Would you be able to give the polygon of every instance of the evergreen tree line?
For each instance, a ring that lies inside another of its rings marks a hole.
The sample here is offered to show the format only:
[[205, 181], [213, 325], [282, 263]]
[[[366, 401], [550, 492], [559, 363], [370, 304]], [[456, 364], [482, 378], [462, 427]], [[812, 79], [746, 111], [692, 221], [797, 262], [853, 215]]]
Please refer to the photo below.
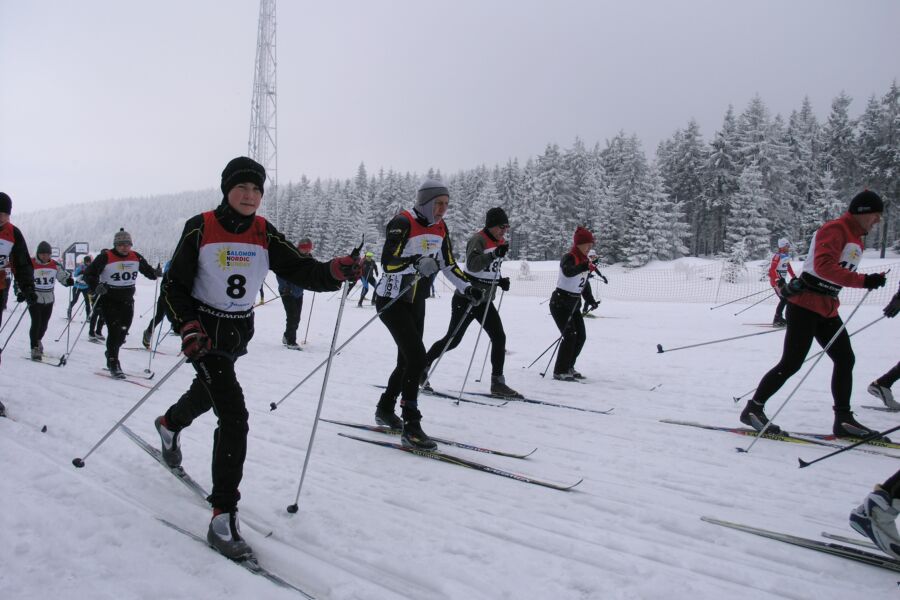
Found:
[[543, 153], [521, 165], [515, 158], [494, 167], [481, 166], [447, 176], [433, 169], [424, 175], [387, 170], [370, 176], [362, 163], [353, 179], [301, 179], [281, 186], [264, 204], [264, 212], [289, 239], [312, 238], [319, 257], [345, 253], [365, 236], [366, 248], [377, 252], [383, 243], [385, 223], [400, 210], [411, 208], [417, 186], [425, 176], [443, 179], [452, 193], [447, 220], [455, 247], [459, 247], [482, 223], [488, 208], [501, 205], [511, 217], [511, 259], [554, 260], [568, 248], [575, 226], [582, 225], [595, 232], [597, 248], [605, 262], [637, 267], [655, 259], [667, 260], [689, 255], [726, 256], [736, 263], [768, 257], [778, 237], [790, 238], [801, 253], [820, 224], [842, 213], [853, 196], [865, 187], [880, 193], [888, 205], [882, 224], [869, 235], [868, 246], [879, 245], [883, 231], [896, 245], [900, 214], [889, 206], [900, 193], [900, 88], [895, 81], [883, 97], [871, 96], [860, 118], [850, 118], [851, 97], [843, 92], [833, 100], [826, 121], [819, 122], [807, 97], [786, 121], [781, 115], [772, 116], [764, 101], [757, 95], [739, 115], [729, 105], [720, 128], [707, 143], [694, 120], [660, 143], [652, 160], [648, 159], [637, 136], [623, 133], [589, 148], [578, 138], [568, 150], [549, 143]]

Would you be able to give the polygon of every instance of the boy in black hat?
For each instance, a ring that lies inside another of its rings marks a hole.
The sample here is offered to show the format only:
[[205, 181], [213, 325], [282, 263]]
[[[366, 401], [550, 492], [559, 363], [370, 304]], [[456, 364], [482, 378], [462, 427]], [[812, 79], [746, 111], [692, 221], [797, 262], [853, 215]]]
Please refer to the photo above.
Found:
[[[876, 193], [865, 189], [854, 197], [845, 213], [837, 219], [827, 222], [813, 234], [802, 272], [798, 278], [780, 287], [779, 295], [787, 300], [785, 339], [781, 359], [761, 380], [752, 399], [748, 401], [740, 417], [741, 422], [761, 432], [769, 422], [763, 406], [803, 364], [814, 338], [823, 348], [834, 338], [827, 354], [834, 363], [831, 386], [834, 414], [833, 433], [839, 437], [865, 437], [877, 432], [856, 421], [851, 410], [852, 371], [855, 360], [849, 336], [838, 313], [840, 291], [844, 286], [872, 290], [886, 285], [886, 273], [859, 274], [857, 270], [862, 257], [864, 245], [862, 238], [880, 221], [884, 203]], [[774, 434], [782, 432], [778, 426], [770, 424], [766, 432]]]
[[43, 357], [43, 348], [42, 339], [46, 331], [53, 309], [55, 298], [54, 290], [56, 280], [69, 288], [74, 284], [74, 280], [63, 267], [51, 258], [52, 248], [48, 242], [43, 241], [38, 244], [35, 258], [32, 262], [36, 293], [39, 300], [28, 307], [31, 320], [30, 334], [31, 360], [41, 361]]
[[[446, 335], [434, 343], [426, 354], [426, 366], [422, 376], [422, 384], [427, 385], [426, 379], [431, 365], [443, 352], [451, 350], [459, 345], [470, 323], [475, 319], [484, 324], [484, 329], [491, 341], [491, 394], [502, 397], [522, 398], [521, 394], [505, 384], [504, 370], [506, 337], [500, 316], [492, 301], [494, 296], [487, 298], [492, 292], [496, 295], [496, 287], [508, 292], [510, 285], [509, 277], [501, 277], [500, 264], [510, 248], [505, 236], [509, 228], [509, 220], [503, 208], [495, 207], [487, 211], [484, 228], [473, 235], [467, 243], [464, 271], [471, 283], [483, 290], [486, 300], [467, 311], [470, 301], [458, 290], [453, 294], [451, 318]], [[455, 330], [457, 335], [450, 339]]]
[[212, 407], [219, 421], [213, 439], [212, 464], [212, 492], [208, 498], [214, 510], [206, 538], [210, 545], [227, 557], [237, 560], [252, 557], [252, 550], [240, 535], [237, 508], [247, 446], [248, 416], [242, 390], [235, 373], [235, 360], [247, 352], [247, 346], [254, 333], [253, 314], [255, 294], [270, 269], [282, 278], [313, 291], [337, 290], [344, 280], [358, 278], [361, 271], [360, 261], [356, 257], [346, 256], [322, 262], [301, 255], [297, 248], [261, 216], [256, 214], [262, 199], [266, 174], [262, 165], [247, 157], [238, 157], [227, 163], [221, 178], [222, 202], [216, 209], [194, 216], [188, 220], [171, 260], [162, 291], [173, 327], [182, 337], [182, 351], [198, 373], [188, 391], [155, 422], [161, 439], [163, 459], [173, 468], [181, 463], [178, 434]]

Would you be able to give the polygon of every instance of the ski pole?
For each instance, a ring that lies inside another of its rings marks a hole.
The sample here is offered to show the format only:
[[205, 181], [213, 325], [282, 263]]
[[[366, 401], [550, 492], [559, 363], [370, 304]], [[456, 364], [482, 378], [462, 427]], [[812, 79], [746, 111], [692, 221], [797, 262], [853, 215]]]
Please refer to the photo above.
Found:
[[17, 302], [14, 307], [10, 312], [5, 321], [0, 328], [0, 334], [6, 328], [9, 322], [10, 322], [17, 311], [21, 303]]
[[662, 344], [657, 344], [657, 353], [672, 352], [679, 350], [714, 344], [733, 340], [762, 335], [783, 331], [782, 329], [773, 329], [773, 330], [756, 333], [748, 334], [726, 338], [684, 346], [667, 349], [663, 349]]
[[304, 338], [302, 344], [305, 345], [307, 344], [307, 341], [310, 324], [316, 296], [316, 292], [313, 292], [309, 312], [307, 318], [308, 320]]
[[498, 262], [495, 276], [491, 284], [488, 295], [484, 300], [484, 313], [481, 320], [479, 330], [466, 372], [460, 388], [458, 396], [456, 400], [456, 405], [459, 405], [471, 368], [482, 332], [484, 331], [484, 326], [490, 308], [493, 308], [492, 299], [499, 279], [501, 266], [504, 259], [501, 257]]
[[[854, 332], [848, 335], [852, 337], [856, 334], [861, 332], [871, 326], [887, 317], [883, 315], [873, 321]], [[743, 399], [748, 395], [756, 391], [756, 388], [753, 389], [741, 395], [742, 396], [733, 397], [735, 403], [739, 402]], [[824, 353], [824, 350], [817, 352], [816, 354], [805, 359], [802, 364], [804, 364], [810, 360], [812, 360], [820, 355]]]
[[349, 282], [345, 281], [339, 310], [330, 348], [316, 412], [305, 456], [299, 483], [294, 503], [287, 507], [287, 512], [293, 514], [298, 511], [298, 503], [310, 458], [312, 454], [313, 445], [325, 396], [326, 389], [335, 352], [335, 348], [342, 318], [342, 314], [345, 306], [349, 291]]
[[[159, 284], [160, 278], [155, 279], [153, 306], [154, 312], [152, 323], [151, 336], [152, 339], [153, 333], [157, 329], [156, 319], [156, 309], [157, 311]], [[143, 372], [147, 373], [151, 373], [151, 367], [154, 356], [154, 352], [149, 352], [148, 365]]]
[[746, 311], [776, 295], [774, 291], [772, 294], [765, 296], [760, 300], [741, 310], [733, 315], [736, 316]]
[[[67, 319], [67, 323], [63, 330], [60, 333], [58, 337], [54, 339], [54, 342], [59, 342], [64, 334], [66, 334], [69, 329], [72, 322], [77, 315], [80, 311], [83, 303], [79, 302], [75, 309]], [[68, 337], [67, 339], [67, 346], [68, 344]]]
[[6, 347], [11, 339], [11, 338], [17, 329], [27, 311], [28, 310], [23, 310], [20, 315], [15, 325], [9, 334], [0, 351], [0, 355]]
[[823, 356], [842, 333], [846, 331], [846, 326], [868, 297], [872, 290], [867, 290], [863, 297], [845, 321], [823, 349], [822, 353], [818, 356], [814, 362], [764, 427], [753, 440], [746, 449], [736, 448], [740, 452], [748, 453], [753, 446], [768, 429], [774, 420], [801, 386], [816, 366]]
[[[83, 323], [70, 348], [68, 345], [66, 351], [61, 358], [61, 364], [65, 364], [73, 351], [76, 345], [80, 339], [84, 329], [90, 321], [88, 317]], [[96, 310], [102, 300], [102, 296], [95, 302], [91, 303], [92, 310]]]
[[868, 442], [880, 439], [888, 434], [892, 433], [900, 429], [900, 425], [899, 425], [882, 432], [876, 432], [848, 446], [843, 447], [817, 459], [808, 462], [798, 458], [799, 464], [799, 468], [803, 468], [824, 460], [836, 455], [855, 448]]
[[733, 300], [716, 306], [710, 308], [710, 310], [714, 310], [719, 308], [745, 299], [767, 291], [767, 289], [764, 289]]
[[561, 335], [553, 342], [527, 366], [523, 366], [524, 369], [527, 369], [534, 365], [544, 354], [549, 351], [561, 341], [562, 335]]
[[440, 354], [437, 359], [426, 374], [424, 381], [422, 382], [421, 387], [426, 387], [428, 384], [431, 377], [438, 366], [442, 358], [453, 341], [456, 337], [462, 326], [466, 321], [470, 313], [474, 306], [472, 302], [468, 302], [468, 305], [461, 319], [456, 326], [445, 343]]
[[[421, 276], [417, 273], [415, 278], [409, 285], [402, 289], [398, 295], [392, 299], [377, 313], [372, 317], [333, 352], [337, 354], [345, 347], [358, 335], [385, 311], [396, 302], [403, 297], [405, 293], [415, 285]], [[318, 371], [323, 366], [328, 362], [328, 358], [317, 366], [305, 377], [289, 391], [277, 402], [270, 403], [270, 410], [276, 410], [294, 391], [300, 387]]]
[[139, 400], [88, 452], [83, 458], [76, 457], [72, 460], [72, 464], [77, 468], [81, 468], [85, 466], [85, 461], [98, 447], [104, 443], [106, 439], [150, 397], [173, 373], [187, 361], [187, 357], [183, 357]]
[[[492, 344], [492, 341], [489, 341], [485, 354], [481, 371], [479, 377], [474, 382], [481, 382], [488, 357], [489, 356]], [[501, 308], [505, 293], [505, 290], [501, 290], [500, 299], [498, 303], [497, 309], [498, 315]]]

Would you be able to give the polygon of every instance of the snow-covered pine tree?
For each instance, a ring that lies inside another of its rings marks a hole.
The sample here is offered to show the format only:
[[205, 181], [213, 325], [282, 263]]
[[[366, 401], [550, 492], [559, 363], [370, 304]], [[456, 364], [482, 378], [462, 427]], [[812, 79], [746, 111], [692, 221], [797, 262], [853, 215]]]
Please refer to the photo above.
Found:
[[771, 223], [765, 216], [765, 208], [770, 202], [763, 185], [761, 172], [755, 163], [750, 163], [742, 172], [739, 178], [739, 188], [733, 199], [728, 221], [726, 238], [728, 255], [733, 255], [735, 245], [742, 244], [741, 254], [750, 259], [764, 258], [768, 254]]
[[822, 128], [821, 138], [822, 142], [822, 149], [819, 168], [820, 173], [831, 172], [835, 182], [834, 189], [839, 197], [851, 198], [858, 186], [859, 174], [859, 168], [855, 152], [856, 134], [853, 122], [849, 115], [849, 107], [852, 101], [851, 97], [842, 91], [832, 102], [830, 115]]

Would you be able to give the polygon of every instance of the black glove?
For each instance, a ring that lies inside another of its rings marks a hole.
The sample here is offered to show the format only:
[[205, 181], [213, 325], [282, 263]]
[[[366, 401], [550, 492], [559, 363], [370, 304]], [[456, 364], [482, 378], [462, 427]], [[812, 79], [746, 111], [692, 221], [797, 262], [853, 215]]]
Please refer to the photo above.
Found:
[[779, 277], [776, 282], [775, 285], [776, 288], [779, 289], [786, 285], [786, 281], [783, 277]]
[[182, 340], [182, 351], [187, 358], [191, 360], [199, 359], [207, 354], [211, 348], [211, 341], [198, 320], [186, 322], [181, 328], [180, 333]]
[[32, 290], [25, 292], [17, 292], [16, 299], [18, 303], [25, 302], [29, 307], [37, 303], [38, 299], [37, 294], [34, 290]]
[[106, 293], [107, 293], [108, 289], [107, 285], [103, 283], [99, 283], [93, 290], [93, 295], [95, 300], [99, 300], [100, 297]]
[[163, 275], [163, 271], [162, 267], [158, 264], [157, 265], [154, 272], [155, 272], [156, 277], [162, 277]]
[[463, 295], [474, 305], [481, 304], [485, 297], [485, 291], [471, 284], [468, 288], [466, 288]]
[[355, 257], [350, 255], [335, 258], [330, 261], [330, 271], [333, 278], [339, 281], [349, 280], [350, 281], [355, 281], [361, 277], [363, 270], [363, 259], [359, 257]]
[[586, 303], [586, 308], [585, 313], [595, 310], [599, 307], [599, 303], [598, 301], [594, 301], [592, 302]]
[[496, 247], [494, 252], [496, 257], [504, 257], [509, 250], [509, 244], [505, 243], [500, 245]]
[[598, 271], [596, 272], [598, 276], [601, 280], [602, 280], [604, 284], [608, 284], [608, 280], [607, 279], [603, 274]]
[[64, 285], [67, 287], [72, 287], [74, 284], [74, 280], [71, 276], [65, 281]]
[[505, 277], [501, 277], [498, 281], [498, 287], [499, 287], [504, 291], [509, 291], [510, 287], [510, 282], [509, 278]]
[[864, 279], [863, 287], [868, 290], [873, 290], [882, 287], [886, 284], [886, 277], [884, 273], [875, 273], [871, 274], [865, 274]]
[[884, 309], [884, 315], [889, 318], [895, 317], [900, 311], [900, 290], [893, 297], [889, 303]]
[[418, 273], [419, 273], [424, 277], [430, 277], [438, 272], [439, 269], [437, 261], [433, 258], [428, 256], [421, 256], [414, 261], [414, 266]]
[[780, 293], [781, 297], [785, 299], [798, 294], [802, 292], [806, 288], [802, 282], [799, 278], [795, 278], [781, 288], [780, 289]]

